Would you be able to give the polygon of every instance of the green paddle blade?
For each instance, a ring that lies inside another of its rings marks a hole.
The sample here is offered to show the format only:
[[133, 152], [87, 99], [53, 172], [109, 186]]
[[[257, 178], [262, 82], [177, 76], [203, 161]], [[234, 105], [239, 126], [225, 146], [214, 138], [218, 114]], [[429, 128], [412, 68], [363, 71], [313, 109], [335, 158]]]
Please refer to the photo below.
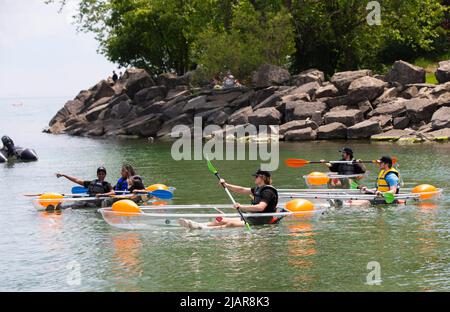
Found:
[[395, 200], [395, 195], [391, 193], [383, 193], [383, 196], [386, 202], [386, 203], [390, 204], [394, 202]]
[[218, 173], [218, 170], [216, 169], [208, 158], [206, 158], [207, 160], [208, 169], [209, 169], [211, 173], [216, 174]]
[[351, 189], [356, 189], [354, 190], [358, 189], [359, 184], [356, 182], [352, 180], [350, 186]]

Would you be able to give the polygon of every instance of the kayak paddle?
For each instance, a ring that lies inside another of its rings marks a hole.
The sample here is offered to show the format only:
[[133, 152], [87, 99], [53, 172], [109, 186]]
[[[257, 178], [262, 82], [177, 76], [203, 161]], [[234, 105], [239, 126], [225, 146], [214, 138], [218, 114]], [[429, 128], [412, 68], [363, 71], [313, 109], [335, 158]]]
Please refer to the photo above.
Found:
[[[208, 168], [212, 174], [213, 173], [218, 179], [219, 180], [221, 180], [221, 178], [217, 169], [212, 165], [211, 161], [207, 158], [206, 157]], [[226, 186], [222, 184], [223, 187], [233, 204], [234, 206], [236, 203], [236, 202], [230, 192]], [[247, 229], [250, 230], [250, 226], [249, 224], [243, 215], [240, 209], [238, 207], [237, 210], [245, 224]]]
[[[285, 164], [289, 167], [295, 168], [299, 168], [309, 164], [322, 164], [322, 162], [318, 161], [311, 161], [303, 159], [299, 159], [291, 158], [285, 160]], [[355, 160], [351, 161], [344, 161], [340, 160], [342, 161], [327, 161], [324, 163], [339, 164], [356, 164], [360, 163]], [[362, 161], [361, 163], [369, 164], [372, 163], [377, 163], [377, 160], [372, 160], [370, 161]], [[397, 158], [393, 156], [392, 161], [393, 159], [393, 164], [397, 164]]]
[[71, 191], [73, 195], [74, 194], [84, 194], [88, 192], [88, 189], [81, 186], [76, 186], [74, 187], [73, 187]]
[[392, 204], [395, 200], [395, 195], [391, 193], [387, 192], [386, 193], [382, 193], [382, 195], [384, 198], [387, 204]]

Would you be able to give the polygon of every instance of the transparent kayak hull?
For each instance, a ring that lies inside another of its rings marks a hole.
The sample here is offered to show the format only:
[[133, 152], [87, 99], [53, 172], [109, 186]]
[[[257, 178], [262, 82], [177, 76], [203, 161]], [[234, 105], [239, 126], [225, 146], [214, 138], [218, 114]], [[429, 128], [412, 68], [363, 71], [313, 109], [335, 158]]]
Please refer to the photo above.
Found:
[[[178, 221], [183, 218], [202, 223], [214, 222], [217, 218], [240, 218], [240, 216], [234, 208], [230, 205], [168, 205], [166, 206], [145, 206], [141, 207], [141, 213], [130, 213], [113, 211], [112, 208], [103, 208], [98, 210], [101, 214], [104, 220], [110, 225], [117, 228], [132, 230], [138, 230], [149, 229], [157, 227], [180, 227]], [[322, 211], [319, 209], [313, 211], [293, 213], [287, 211], [275, 213], [242, 213], [246, 218], [251, 217], [255, 218], [262, 217], [286, 217], [306, 215], [310, 215]]]

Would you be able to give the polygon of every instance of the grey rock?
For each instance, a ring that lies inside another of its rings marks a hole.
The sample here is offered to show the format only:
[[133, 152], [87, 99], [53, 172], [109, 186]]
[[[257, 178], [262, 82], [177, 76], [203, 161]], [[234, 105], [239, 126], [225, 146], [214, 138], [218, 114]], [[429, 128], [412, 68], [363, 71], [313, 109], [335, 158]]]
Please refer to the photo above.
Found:
[[251, 100], [255, 95], [255, 91], [253, 90], [251, 90], [242, 94], [237, 98], [231, 102], [230, 101], [227, 105], [228, 107], [232, 107], [234, 109], [238, 109], [251, 105]]
[[450, 81], [450, 60], [446, 60], [446, 61], [439, 62], [439, 66], [436, 72], [435, 71], [435, 75], [439, 83], [445, 83]]
[[414, 99], [408, 100], [405, 104], [407, 115], [413, 123], [414, 122], [425, 121], [426, 123], [430, 121], [433, 114], [437, 108], [437, 101], [427, 99], [423, 99], [417, 98], [419, 99]]
[[381, 133], [382, 131], [381, 127], [378, 121], [374, 120], [366, 120], [364, 121], [359, 123], [347, 129], [347, 139], [351, 139], [370, 138], [373, 134], [374, 135]]
[[285, 113], [285, 118], [287, 122], [294, 120], [304, 120], [312, 117], [314, 113], [319, 112], [322, 114], [326, 111], [326, 104], [321, 102], [314, 102], [296, 101], [287, 103], [286, 102]]
[[316, 99], [320, 98], [329, 97], [335, 97], [339, 95], [339, 90], [332, 84], [328, 84], [328, 85], [318, 88], [315, 93], [315, 97]]
[[132, 69], [127, 71], [124, 75], [126, 80], [125, 85], [126, 93], [130, 98], [134, 98], [137, 92], [141, 90], [155, 85], [154, 81], [146, 71], [142, 69]]
[[274, 65], [268, 64], [263, 64], [259, 69], [259, 70], [253, 73], [252, 82], [253, 86], [257, 88], [261, 88], [276, 85], [284, 85], [290, 82], [291, 76], [289, 72], [285, 69]]
[[308, 128], [315, 130], [318, 128], [318, 125], [314, 122], [310, 120], [295, 120], [284, 124], [280, 126], [279, 130], [279, 134], [282, 135], [286, 134], [286, 132], [296, 130]]
[[254, 106], [254, 110], [256, 110], [262, 108], [271, 107], [275, 107], [277, 103], [281, 101], [281, 97], [277, 94], [274, 94], [262, 102]]
[[359, 110], [354, 109], [350, 109], [350, 110], [331, 112], [326, 113], [324, 117], [325, 123], [327, 124], [336, 123], [341, 123], [347, 126], [348, 127], [352, 126], [362, 121], [363, 121], [364, 117], [363, 113]]
[[425, 83], [426, 79], [426, 73], [424, 69], [420, 67], [411, 64], [403, 61], [396, 61], [389, 72], [386, 76], [386, 81], [391, 82], [395, 82], [399, 83], [403, 85], [418, 83]]
[[253, 112], [253, 110], [251, 106], [247, 106], [236, 111], [229, 117], [229, 119], [228, 123], [231, 125], [236, 125], [247, 124], [248, 122], [248, 116], [252, 114]]
[[302, 72], [297, 75], [292, 76], [290, 85], [299, 86], [312, 82], [317, 82], [320, 84], [325, 81], [325, 76], [323, 72], [319, 70], [315, 69], [309, 69]]
[[383, 81], [369, 76], [365, 76], [354, 80], [350, 85], [348, 89], [348, 95], [350, 99], [353, 103], [358, 103], [362, 101], [371, 101], [375, 99], [383, 93], [386, 83]]
[[233, 91], [229, 90], [231, 91], [214, 91], [211, 95], [207, 96], [207, 101], [212, 101], [210, 102], [221, 100], [219, 101], [231, 102], [233, 101], [243, 94], [242, 91], [238, 90], [239, 91]]
[[347, 128], [344, 124], [336, 122], [329, 124], [320, 126], [317, 131], [317, 138], [320, 140], [343, 139], [347, 139]]
[[311, 128], [307, 127], [309, 128], [307, 128], [292, 130], [287, 131], [284, 135], [284, 140], [289, 141], [302, 141], [315, 140], [317, 136], [317, 132]]
[[442, 107], [436, 111], [433, 115], [431, 121], [433, 130], [437, 130], [445, 128], [450, 128], [450, 107]]
[[406, 112], [406, 100], [396, 100], [391, 102], [379, 105], [374, 111], [369, 114], [370, 115], [374, 116], [381, 115], [389, 115], [393, 117], [405, 116]]
[[268, 107], [270, 108], [265, 108], [259, 109], [255, 111], [250, 115], [248, 117], [249, 123], [255, 125], [255, 126], [266, 125], [279, 125], [281, 121], [281, 113], [276, 109], [272, 107]]
[[161, 100], [165, 98], [166, 94], [166, 88], [162, 86], [153, 86], [141, 90], [136, 93], [134, 97], [134, 101], [137, 106], [144, 106], [144, 104], [154, 99], [157, 100]]
[[352, 82], [357, 79], [366, 76], [372, 76], [372, 71], [368, 70], [360, 70], [356, 71], [348, 71], [335, 73], [332, 77], [330, 81], [336, 86], [339, 91], [343, 94], [347, 93], [349, 87]]
[[408, 117], [406, 116], [402, 116], [404, 117], [397, 117], [393, 119], [393, 125], [394, 129], [404, 129], [408, 127], [410, 123], [410, 121]]

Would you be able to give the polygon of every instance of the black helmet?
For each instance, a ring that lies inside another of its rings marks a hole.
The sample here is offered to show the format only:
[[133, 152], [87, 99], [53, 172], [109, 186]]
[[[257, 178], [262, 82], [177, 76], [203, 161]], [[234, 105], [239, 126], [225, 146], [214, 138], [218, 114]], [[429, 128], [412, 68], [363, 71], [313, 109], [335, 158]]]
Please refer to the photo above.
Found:
[[105, 172], [103, 173], [107, 174], [106, 168], [102, 166], [97, 169], [97, 173], [101, 172]]

